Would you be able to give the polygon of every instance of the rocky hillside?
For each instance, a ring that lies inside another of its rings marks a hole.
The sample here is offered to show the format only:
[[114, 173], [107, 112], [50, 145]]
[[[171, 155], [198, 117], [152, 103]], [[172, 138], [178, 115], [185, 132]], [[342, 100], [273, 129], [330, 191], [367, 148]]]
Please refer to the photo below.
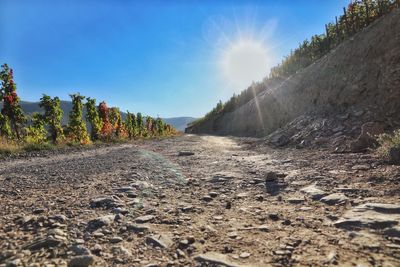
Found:
[[307, 139], [326, 138], [333, 136], [358, 136], [363, 122], [371, 122], [380, 121], [387, 127], [392, 127], [400, 124], [400, 104], [398, 100], [400, 96], [400, 10], [396, 10], [373, 23], [368, 27], [344, 42], [326, 56], [282, 82], [280, 86], [261, 92], [256, 98], [232, 112], [210, 120], [205, 120], [186, 129], [190, 133], [208, 133], [226, 135], [251, 136], [262, 136], [271, 135], [279, 143], [288, 143], [292, 141], [307, 143]]

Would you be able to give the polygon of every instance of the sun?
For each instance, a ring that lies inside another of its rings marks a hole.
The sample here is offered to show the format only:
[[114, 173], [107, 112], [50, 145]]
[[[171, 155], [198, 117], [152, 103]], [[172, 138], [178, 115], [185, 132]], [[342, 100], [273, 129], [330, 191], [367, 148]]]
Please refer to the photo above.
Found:
[[268, 73], [270, 62], [270, 58], [267, 49], [262, 42], [251, 39], [246, 40], [240, 40], [230, 45], [222, 54], [221, 64], [222, 72], [226, 81], [236, 88], [241, 90], [250, 85], [254, 80], [254, 82], [262, 80]]

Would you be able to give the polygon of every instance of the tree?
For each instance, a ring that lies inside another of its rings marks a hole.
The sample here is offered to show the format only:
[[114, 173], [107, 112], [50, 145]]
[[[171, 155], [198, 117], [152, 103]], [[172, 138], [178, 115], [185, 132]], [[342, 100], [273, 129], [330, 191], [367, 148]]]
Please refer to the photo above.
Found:
[[136, 136], [136, 133], [137, 123], [135, 114], [133, 114], [128, 111], [127, 112], [127, 116], [125, 121], [125, 125], [128, 135], [129, 138], [132, 139]]
[[63, 129], [61, 123], [63, 114], [63, 110], [61, 108], [60, 104], [60, 100], [57, 96], [52, 99], [50, 96], [44, 94], [40, 101], [39, 106], [44, 108], [44, 114], [43, 118], [46, 124], [48, 124], [51, 138], [53, 143], [57, 144], [61, 142], [65, 139]]
[[143, 118], [141, 113], [137, 113], [136, 120], [137, 122], [136, 123], [138, 136], [143, 136], [144, 132], [144, 125]]
[[46, 143], [47, 139], [47, 132], [45, 128], [46, 121], [43, 115], [38, 113], [34, 113], [32, 116], [31, 120], [31, 124], [26, 130], [26, 141], [29, 143], [37, 144], [41, 144]]
[[91, 139], [94, 141], [99, 139], [100, 137], [102, 126], [102, 121], [100, 117], [99, 112], [96, 106], [96, 99], [93, 99], [89, 97], [86, 100], [88, 101], [85, 103], [86, 109], [86, 120], [90, 123], [91, 127]]
[[158, 117], [155, 121], [156, 129], [158, 137], [159, 136], [163, 136], [164, 134], [164, 124], [165, 124], [162, 120], [162, 119]]
[[155, 134], [154, 131], [154, 120], [151, 116], [147, 116], [146, 119], [146, 129], [149, 137], [150, 136], [151, 136]]
[[99, 104], [98, 109], [99, 115], [102, 121], [101, 136], [102, 139], [105, 140], [109, 140], [113, 137], [112, 136], [114, 129], [112, 125], [109, 120], [109, 109], [104, 101]]
[[[13, 79], [13, 70], [9, 68], [7, 64], [2, 64], [0, 74], [0, 78], [2, 81], [2, 85], [0, 89], [0, 95], [3, 100], [3, 107], [1, 111], [2, 115], [7, 118], [1, 118], [0, 123], [3, 123], [0, 127], [7, 132], [10, 125], [11, 128], [11, 132], [19, 141], [21, 138], [21, 130], [23, 126], [26, 121], [26, 118], [19, 103], [20, 101], [16, 91], [16, 85]], [[9, 126], [7, 125], [9, 122]]]
[[78, 94], [74, 94], [70, 95], [70, 96], [72, 100], [72, 109], [70, 113], [69, 114], [69, 123], [68, 127], [69, 131], [69, 139], [75, 142], [82, 144], [86, 144], [90, 142], [90, 140], [89, 136], [87, 132], [86, 125], [82, 118], [83, 112], [83, 105], [82, 100], [86, 98], [85, 97], [80, 95], [79, 92]]
[[1, 112], [0, 114], [0, 136], [4, 137], [8, 139], [12, 137], [12, 132], [9, 121], [7, 116], [4, 116]]

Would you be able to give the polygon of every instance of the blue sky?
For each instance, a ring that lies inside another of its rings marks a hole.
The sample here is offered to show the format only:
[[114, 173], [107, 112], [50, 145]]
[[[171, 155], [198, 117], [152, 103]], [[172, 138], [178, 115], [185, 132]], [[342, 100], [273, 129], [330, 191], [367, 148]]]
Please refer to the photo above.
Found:
[[222, 58], [241, 40], [249, 40], [262, 46], [266, 54], [265, 74], [304, 39], [324, 31], [324, 24], [334, 20], [335, 15], [341, 14], [343, 8], [349, 1], [341, 0], [221, 1], [181, 1], [75, 0], [28, 0], [0, 0], [0, 63], [6, 62], [13, 68], [20, 97], [24, 100], [37, 101], [43, 93], [69, 100], [68, 94], [77, 92], [95, 98], [99, 101], [106, 100], [110, 106], [119, 106], [121, 110], [140, 111], [148, 115], [165, 117], [184, 116], [201, 117], [220, 100], [226, 101], [234, 92], [239, 93], [247, 83], [246, 79], [236, 83], [234, 77], [225, 74], [221, 67]]

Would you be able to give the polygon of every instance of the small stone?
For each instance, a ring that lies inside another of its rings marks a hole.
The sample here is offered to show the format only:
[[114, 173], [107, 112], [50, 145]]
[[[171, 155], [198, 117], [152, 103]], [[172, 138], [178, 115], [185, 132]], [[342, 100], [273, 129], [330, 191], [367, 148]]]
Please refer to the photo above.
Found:
[[196, 153], [189, 151], [180, 151], [178, 154], [178, 156], [192, 156]]
[[288, 201], [286, 202], [293, 204], [299, 204], [304, 203], [305, 199], [304, 201], [304, 198], [290, 198], [286, 200]]
[[361, 164], [359, 165], [355, 165], [351, 168], [354, 170], [369, 170], [371, 168], [370, 165], [365, 164]]
[[202, 199], [204, 201], [209, 202], [213, 200], [213, 198], [211, 196], [207, 195], [205, 196], [203, 196]]
[[124, 257], [131, 257], [132, 255], [132, 254], [129, 250], [122, 246], [115, 246], [111, 248], [112, 253], [115, 255], [121, 256]]
[[226, 235], [230, 238], [235, 238], [239, 235], [238, 234], [235, 230], [234, 232], [230, 232]]
[[164, 234], [156, 234], [158, 235], [153, 235], [146, 238], [146, 243], [157, 247], [166, 248], [164, 249], [168, 248], [173, 245], [173, 243], [172, 239], [168, 236]]
[[269, 219], [270, 219], [274, 221], [280, 220], [279, 219], [279, 215], [276, 213], [271, 213], [269, 214], [268, 215]]
[[115, 196], [111, 196], [113, 197], [101, 197], [94, 199], [93, 198], [90, 202], [90, 207], [93, 208], [113, 208], [123, 206], [123, 204], [120, 199]]
[[93, 231], [105, 226], [112, 224], [115, 218], [115, 215], [107, 215], [94, 219], [90, 220], [88, 223], [88, 229]]
[[219, 194], [220, 193], [216, 192], [212, 191], [213, 192], [209, 192], [209, 196], [211, 196], [213, 198], [217, 197]]
[[194, 259], [198, 262], [206, 265], [207, 266], [216, 266], [235, 267], [239, 267], [240, 265], [230, 260], [228, 256], [219, 253], [213, 252], [207, 252], [207, 253], [195, 256]]
[[68, 263], [68, 267], [86, 267], [92, 265], [94, 262], [94, 257], [91, 255], [80, 255], [82, 256], [77, 256], [72, 258]]
[[147, 223], [153, 221], [156, 217], [153, 215], [144, 215], [146, 216], [137, 217], [135, 220], [135, 222], [140, 223]]
[[112, 237], [109, 241], [112, 243], [118, 243], [123, 241], [123, 238], [119, 237], [120, 236], [116, 236]]
[[269, 231], [269, 227], [268, 226], [264, 224], [264, 225], [257, 226], [259, 227], [257, 229], [264, 232], [268, 232]]
[[320, 199], [320, 201], [326, 204], [330, 205], [334, 205], [346, 203], [349, 199], [342, 193], [334, 193]]
[[249, 258], [251, 254], [247, 252], [244, 252], [240, 254], [239, 257], [243, 259]]

